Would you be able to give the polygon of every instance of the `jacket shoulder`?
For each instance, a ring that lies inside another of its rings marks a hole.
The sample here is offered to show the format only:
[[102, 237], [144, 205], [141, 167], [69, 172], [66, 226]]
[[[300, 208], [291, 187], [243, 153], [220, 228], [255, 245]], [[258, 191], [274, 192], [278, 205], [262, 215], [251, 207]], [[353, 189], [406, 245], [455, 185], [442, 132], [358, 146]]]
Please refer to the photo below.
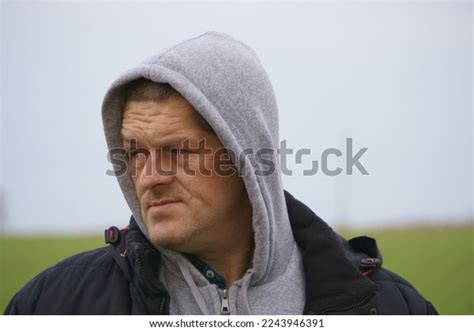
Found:
[[[377, 314], [396, 314], [405, 315], [409, 314], [418, 315], [427, 315], [438, 314], [434, 306], [419, 293], [414, 286], [401, 276], [386, 268], [382, 267], [383, 260], [382, 255], [377, 246], [376, 239], [365, 236], [360, 236], [347, 241], [341, 238], [348, 259], [362, 271], [377, 285], [376, 306], [376, 310]], [[375, 259], [372, 265], [367, 264], [367, 259]]]
[[[124, 290], [125, 283], [127, 283], [114, 260], [110, 247], [102, 247], [72, 256], [41, 272], [32, 279], [14, 296], [5, 310], [5, 314], [94, 314], [101, 313], [105, 307], [101, 307], [101, 293], [109, 296]], [[117, 287], [116, 291], [111, 290], [113, 286]]]
[[419, 293], [413, 285], [399, 275], [385, 268], [381, 268], [371, 276], [371, 280], [377, 284], [378, 288], [378, 300], [379, 312], [383, 314], [435, 315], [439, 314], [438, 313], [434, 306]]

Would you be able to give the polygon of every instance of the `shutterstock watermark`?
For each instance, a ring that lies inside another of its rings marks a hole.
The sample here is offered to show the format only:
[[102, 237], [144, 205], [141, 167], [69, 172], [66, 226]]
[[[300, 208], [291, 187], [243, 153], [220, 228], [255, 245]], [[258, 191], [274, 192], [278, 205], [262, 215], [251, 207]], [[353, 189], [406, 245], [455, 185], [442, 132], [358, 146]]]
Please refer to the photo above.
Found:
[[[268, 176], [273, 174], [277, 168], [275, 163], [279, 161], [281, 173], [290, 177], [295, 172], [287, 167], [291, 159], [296, 165], [307, 164], [303, 159], [311, 163], [310, 167], [303, 169], [303, 176], [313, 176], [319, 173], [328, 176], [351, 175], [356, 174], [369, 175], [362, 159], [369, 148], [363, 147], [355, 150], [352, 138], [346, 138], [344, 149], [328, 148], [321, 151], [319, 159], [314, 159], [314, 154], [310, 148], [288, 148], [286, 140], [281, 141], [276, 151], [272, 148], [246, 148], [237, 153], [230, 149], [222, 148], [211, 148], [204, 138], [192, 144], [190, 140], [185, 140], [177, 146], [155, 148], [151, 149], [140, 146], [136, 139], [131, 139], [125, 144], [126, 148], [118, 147], [110, 150], [107, 157], [113, 168], [106, 171], [106, 175], [115, 176], [131, 175], [150, 176], [156, 175], [169, 176], [181, 173], [188, 176], [221, 176], [226, 177], [235, 175], [246, 176], [246, 171], [253, 170], [257, 176]], [[252, 167], [245, 166], [249, 161]]]
[[[324, 175], [331, 176], [336, 176], [343, 173], [343, 169], [340, 167], [330, 167], [330, 157], [335, 158], [345, 157], [345, 175], [353, 175], [355, 167], [361, 175], [370, 175], [361, 162], [361, 158], [369, 148], [364, 147], [359, 149], [354, 155], [353, 138], [346, 138], [345, 152], [335, 148], [328, 148], [322, 151], [320, 161], [316, 160], [312, 160], [310, 169], [303, 169], [303, 176], [312, 176], [317, 174], [320, 168]], [[284, 175], [292, 175], [293, 171], [287, 168], [287, 156], [291, 157], [291, 156], [295, 155], [296, 164], [302, 164], [303, 156], [312, 156], [311, 149], [307, 148], [301, 148], [294, 151], [293, 149], [286, 146], [286, 140], [280, 141], [280, 147], [279, 151], [281, 164], [281, 170]]]

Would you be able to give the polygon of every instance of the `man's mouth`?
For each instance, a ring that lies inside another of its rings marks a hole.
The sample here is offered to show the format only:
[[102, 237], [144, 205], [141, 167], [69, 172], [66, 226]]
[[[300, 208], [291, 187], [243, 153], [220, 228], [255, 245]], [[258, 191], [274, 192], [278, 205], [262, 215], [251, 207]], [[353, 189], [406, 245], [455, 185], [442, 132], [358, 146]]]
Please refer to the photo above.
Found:
[[177, 204], [180, 201], [178, 200], [166, 198], [164, 198], [157, 200], [153, 200], [150, 205], [149, 210], [152, 213], [161, 211], [166, 209], [172, 206]]

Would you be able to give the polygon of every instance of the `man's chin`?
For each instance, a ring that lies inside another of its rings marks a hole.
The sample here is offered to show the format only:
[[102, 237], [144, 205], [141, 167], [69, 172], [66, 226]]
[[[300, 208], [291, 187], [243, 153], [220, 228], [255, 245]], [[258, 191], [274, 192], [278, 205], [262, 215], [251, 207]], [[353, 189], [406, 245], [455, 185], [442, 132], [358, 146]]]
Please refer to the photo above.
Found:
[[186, 240], [183, 238], [179, 238], [172, 236], [167, 236], [162, 233], [158, 235], [154, 235], [151, 231], [150, 234], [150, 239], [153, 243], [154, 245], [167, 249], [180, 252], [184, 250], [186, 250], [186, 245], [187, 247]]
[[155, 245], [167, 249], [184, 253], [192, 249], [191, 247], [195, 241], [195, 237], [190, 230], [180, 219], [164, 220], [157, 221], [153, 219], [147, 219], [147, 228], [150, 241]]

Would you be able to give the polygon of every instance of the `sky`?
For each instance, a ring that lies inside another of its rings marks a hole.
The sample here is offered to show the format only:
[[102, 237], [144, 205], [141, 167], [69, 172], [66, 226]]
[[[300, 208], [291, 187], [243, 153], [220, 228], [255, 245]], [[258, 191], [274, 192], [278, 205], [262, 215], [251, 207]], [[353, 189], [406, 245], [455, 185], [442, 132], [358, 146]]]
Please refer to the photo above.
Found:
[[[331, 226], [361, 228], [459, 224], [472, 219], [473, 194], [472, 83], [472, 3], [468, 1], [424, 2], [308, 2], [288, 3], [266, 2], [253, 3], [115, 2], [7, 2], [1, 4], [0, 230], [9, 233], [98, 233], [110, 225], [126, 226], [130, 213], [115, 178], [106, 175], [109, 166], [100, 115], [102, 99], [111, 82], [123, 72], [163, 49], [210, 30], [225, 32], [243, 41], [256, 51], [273, 84], [279, 108], [281, 140], [290, 148], [309, 148], [311, 152], [300, 165], [290, 158], [287, 163], [293, 174], [282, 176], [285, 188], [309, 206]], [[329, 176], [320, 172], [308, 177], [302, 173], [329, 148], [339, 148], [344, 156], [330, 156], [329, 167], [343, 169], [339, 176]], [[354, 152], [367, 147], [360, 160], [369, 175], [363, 175], [356, 168], [351, 176], [346, 173], [346, 138], [352, 138]]]

